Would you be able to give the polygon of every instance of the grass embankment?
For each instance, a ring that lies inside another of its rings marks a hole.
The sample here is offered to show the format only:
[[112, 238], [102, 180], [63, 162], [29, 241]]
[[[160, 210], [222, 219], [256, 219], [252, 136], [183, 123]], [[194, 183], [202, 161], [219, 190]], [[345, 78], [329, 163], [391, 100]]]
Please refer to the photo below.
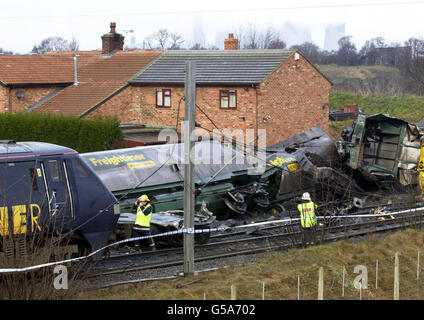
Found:
[[[329, 97], [330, 109], [333, 110], [343, 110], [344, 106], [348, 104], [358, 104], [364, 113], [369, 115], [382, 113], [383, 114], [388, 114], [389, 116], [399, 118], [408, 122], [415, 124], [424, 118], [424, 97], [408, 95], [390, 96], [392, 95], [362, 95], [350, 93], [345, 93], [331, 92]], [[332, 139], [336, 140], [341, 138], [340, 134], [343, 129], [352, 125], [353, 120], [347, 120], [345, 121], [330, 121], [330, 130], [329, 134]]]
[[[231, 285], [236, 285], [237, 291], [237, 299], [262, 299], [262, 286], [265, 282], [265, 299], [277, 300], [282, 299], [297, 299], [298, 274], [300, 278], [300, 299], [317, 299], [318, 270], [321, 265], [324, 269], [324, 299], [355, 299], [359, 299], [359, 290], [354, 288], [353, 281], [358, 275], [353, 272], [356, 265], [366, 266], [368, 270], [368, 289], [362, 291], [362, 299], [393, 299], [394, 259], [395, 252], [399, 252], [400, 268], [400, 299], [424, 299], [424, 276], [423, 267], [420, 267], [420, 280], [416, 281], [417, 261], [417, 252], [423, 248], [424, 242], [424, 231], [409, 230], [391, 235], [383, 239], [377, 240], [371, 238], [359, 244], [343, 242], [311, 247], [304, 249], [294, 249], [287, 252], [277, 252], [271, 253], [262, 261], [255, 264], [237, 267], [231, 267], [215, 271], [201, 273], [195, 276], [125, 285], [94, 291], [87, 292], [80, 295], [77, 299], [147, 299], [158, 300], [188, 299], [203, 300], [204, 296], [208, 299], [230, 299]], [[342, 298], [342, 281], [343, 267], [346, 267], [345, 286], [345, 296]], [[375, 290], [376, 276], [376, 262], [377, 258], [379, 262], [378, 279], [378, 288]]]
[[363, 95], [348, 93], [344, 93], [330, 92], [330, 109], [338, 110], [342, 110], [345, 105], [356, 103], [362, 110], [365, 114], [375, 114], [379, 113], [388, 114], [393, 117], [396, 117], [411, 123], [416, 123], [424, 118], [424, 97], [408, 95], [393, 96], [385, 95]]

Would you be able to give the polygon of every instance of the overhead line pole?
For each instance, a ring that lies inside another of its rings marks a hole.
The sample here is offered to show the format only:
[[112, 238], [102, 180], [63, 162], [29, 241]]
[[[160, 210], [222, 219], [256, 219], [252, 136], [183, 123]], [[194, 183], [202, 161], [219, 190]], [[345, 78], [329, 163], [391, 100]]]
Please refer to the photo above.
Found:
[[[195, 112], [196, 90], [196, 83], [195, 74], [196, 66], [194, 61], [186, 61], [185, 68], [185, 106], [184, 137], [184, 228], [190, 230], [194, 230], [194, 192], [195, 188], [194, 179], [194, 165], [190, 156], [191, 155], [191, 151], [194, 147]], [[194, 233], [186, 233], [184, 235], [184, 275], [194, 275]]]

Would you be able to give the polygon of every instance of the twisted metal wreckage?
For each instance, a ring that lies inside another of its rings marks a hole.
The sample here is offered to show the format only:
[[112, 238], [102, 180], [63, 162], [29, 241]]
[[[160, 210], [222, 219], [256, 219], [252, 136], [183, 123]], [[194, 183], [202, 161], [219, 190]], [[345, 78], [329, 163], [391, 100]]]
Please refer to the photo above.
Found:
[[[347, 214], [375, 199], [375, 193], [368, 192], [396, 187], [416, 187], [418, 183], [420, 153], [422, 135], [417, 127], [402, 120], [379, 114], [370, 116], [359, 115], [352, 127], [344, 129], [342, 133], [343, 140], [334, 143], [320, 127], [316, 127], [266, 148], [266, 166], [263, 172], [252, 173], [252, 160], [255, 156], [224, 145], [216, 141], [203, 141], [195, 143], [195, 151], [196, 205], [195, 228], [208, 228], [215, 219], [220, 220], [235, 216], [290, 215], [298, 196], [307, 191], [313, 193], [317, 202], [325, 205], [327, 211]], [[156, 212], [152, 215], [152, 232], [158, 233], [180, 229], [183, 224], [184, 173], [183, 158], [183, 144], [167, 144], [81, 154], [83, 161], [95, 171], [103, 182], [120, 202], [121, 212], [116, 233], [117, 239], [128, 237], [135, 218], [133, 203], [140, 194], [149, 194]], [[204, 242], [209, 234], [196, 234], [196, 242]], [[167, 240], [180, 244], [180, 238]]]

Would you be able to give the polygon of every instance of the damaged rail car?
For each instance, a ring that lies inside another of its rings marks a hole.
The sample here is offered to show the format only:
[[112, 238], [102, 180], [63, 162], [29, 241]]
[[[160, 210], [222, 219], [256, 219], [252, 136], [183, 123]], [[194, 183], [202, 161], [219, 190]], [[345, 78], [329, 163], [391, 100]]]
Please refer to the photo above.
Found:
[[324, 205], [326, 210], [342, 213], [347, 213], [351, 209], [355, 210], [356, 199], [362, 198], [365, 193], [363, 189], [357, 185], [353, 178], [342, 170], [340, 158], [335, 144], [327, 134], [318, 126], [312, 128], [269, 147], [266, 149], [269, 153], [268, 160], [268, 164], [274, 164], [273, 157], [278, 157], [278, 153], [282, 152], [285, 156], [295, 158], [300, 169], [288, 174], [287, 170], [281, 172], [281, 180], [278, 184], [278, 191], [275, 195], [274, 203], [284, 203], [287, 208], [296, 210], [295, 205], [295, 197], [306, 191], [313, 193], [315, 201]]
[[399, 186], [415, 188], [419, 182], [418, 178], [420, 169], [419, 164], [420, 159], [422, 134], [417, 126], [408, 123], [400, 119], [381, 114], [375, 115], [359, 115], [352, 127], [345, 128], [342, 132], [342, 140], [336, 142], [337, 150], [347, 167], [359, 175], [367, 183], [372, 183], [380, 187], [386, 188]]
[[[329, 167], [323, 167], [321, 163], [315, 164], [310, 161], [309, 154], [328, 159], [328, 145], [330, 141], [334, 149], [334, 143], [325, 137], [306, 143], [311, 136], [307, 134], [291, 140], [284, 147], [278, 146], [266, 154], [265, 160], [249, 159], [249, 153], [245, 154], [238, 151], [231, 146], [212, 140], [195, 143], [194, 156], [195, 191], [202, 190], [196, 194], [195, 207], [195, 228], [208, 228], [215, 219], [225, 219], [231, 216], [238, 216], [246, 214], [282, 214], [290, 204], [294, 204], [296, 197], [307, 191], [315, 191], [325, 185], [339, 185], [345, 194], [346, 177]], [[95, 171], [102, 181], [117, 198], [120, 203], [121, 213], [116, 234], [123, 238], [128, 236], [130, 227], [135, 220], [134, 200], [142, 194], [148, 194], [152, 201], [155, 213], [151, 221], [153, 233], [157, 233], [182, 229], [183, 221], [184, 177], [184, 151], [183, 144], [165, 144], [82, 154], [82, 158], [89, 167]], [[264, 170], [256, 172], [251, 170], [256, 160], [256, 165], [264, 165]], [[310, 153], [305, 152], [302, 142], [311, 148]], [[314, 130], [322, 135], [323, 131], [319, 128]], [[206, 236], [199, 236], [199, 241], [204, 241]], [[317, 145], [323, 146], [323, 138], [326, 146], [316, 149]], [[301, 147], [297, 149], [293, 147], [293, 143]]]
[[[154, 207], [154, 213], [151, 220], [153, 234], [181, 229], [183, 224], [184, 174], [184, 151], [183, 144], [166, 144], [83, 154], [82, 157], [86, 164], [92, 168], [108, 188], [119, 199], [122, 214], [118, 224], [117, 236], [124, 237], [128, 236], [130, 226], [135, 220], [135, 213], [133, 209], [133, 204], [136, 198], [143, 194], [148, 194]], [[196, 188], [202, 188], [202, 192], [196, 197], [195, 206], [195, 228], [208, 228], [216, 217], [221, 218], [227, 216], [229, 211], [245, 214], [252, 203], [266, 208], [269, 204], [266, 191], [261, 183], [257, 183], [258, 175], [250, 175], [248, 170], [251, 166], [243, 154], [216, 141], [197, 142], [194, 149], [195, 159], [194, 171]], [[205, 235], [195, 234], [199, 241], [205, 241]]]
[[[251, 170], [253, 166], [248, 156], [227, 145], [212, 140], [195, 143], [194, 153], [195, 157], [194, 173], [196, 190], [201, 190], [195, 201], [195, 228], [208, 228], [215, 219], [223, 219], [236, 215], [243, 215], [247, 213], [280, 213], [286, 209], [280, 203], [292, 198], [305, 190], [302, 184], [294, 183], [301, 178], [301, 168], [296, 157], [286, 152], [281, 151], [268, 154], [262, 165], [267, 164], [263, 172], [255, 172]], [[122, 239], [129, 235], [131, 224], [135, 221], [134, 200], [142, 194], [148, 194], [154, 207], [154, 213], [151, 220], [153, 234], [181, 229], [183, 222], [184, 176], [184, 151], [183, 144], [167, 144], [81, 154], [82, 158], [89, 167], [93, 169], [104, 183], [120, 202], [121, 213], [116, 234]], [[205, 235], [196, 234], [200, 241], [205, 241]], [[292, 187], [280, 188], [281, 184], [292, 184]]]

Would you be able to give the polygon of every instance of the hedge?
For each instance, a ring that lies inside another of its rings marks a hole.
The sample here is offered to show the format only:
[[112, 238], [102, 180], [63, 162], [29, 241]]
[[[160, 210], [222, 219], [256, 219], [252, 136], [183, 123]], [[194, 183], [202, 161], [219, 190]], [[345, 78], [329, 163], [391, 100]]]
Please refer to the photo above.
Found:
[[36, 141], [52, 143], [68, 147], [74, 149], [80, 153], [98, 151], [110, 149], [111, 145], [114, 140], [121, 140], [123, 136], [119, 121], [115, 118], [107, 118], [81, 119], [77, 117], [71, 116], [31, 113], [2, 113], [0, 116], [0, 140], [31, 141]]

